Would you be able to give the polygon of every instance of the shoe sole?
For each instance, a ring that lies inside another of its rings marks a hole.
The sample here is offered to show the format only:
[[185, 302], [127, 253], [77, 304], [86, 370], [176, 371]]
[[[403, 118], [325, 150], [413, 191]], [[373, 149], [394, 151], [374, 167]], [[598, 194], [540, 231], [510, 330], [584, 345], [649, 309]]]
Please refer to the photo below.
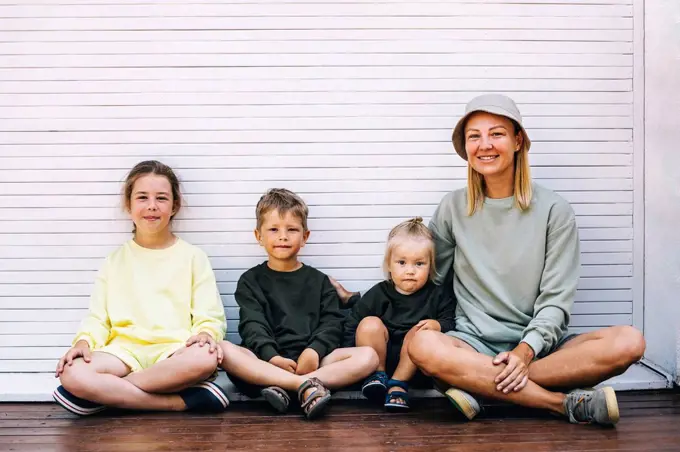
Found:
[[475, 409], [464, 394], [459, 390], [455, 388], [449, 388], [445, 393], [445, 395], [450, 402], [469, 420], [473, 420], [479, 413], [479, 410]]
[[609, 418], [612, 425], [614, 425], [618, 422], [620, 418], [620, 414], [616, 395], [614, 389], [610, 387], [603, 387], [602, 390], [604, 394]]
[[283, 414], [287, 412], [289, 407], [289, 399], [278, 393], [277, 390], [266, 388], [261, 391], [263, 397], [276, 412]]

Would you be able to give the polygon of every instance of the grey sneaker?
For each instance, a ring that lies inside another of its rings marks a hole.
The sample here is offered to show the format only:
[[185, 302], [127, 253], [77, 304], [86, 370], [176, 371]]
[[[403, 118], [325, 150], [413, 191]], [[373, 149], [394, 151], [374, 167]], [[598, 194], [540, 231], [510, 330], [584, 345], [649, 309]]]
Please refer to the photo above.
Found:
[[482, 407], [476, 398], [470, 394], [464, 391], [454, 387], [450, 387], [444, 394], [448, 399], [468, 420], [472, 420], [482, 411]]
[[574, 391], [567, 394], [564, 403], [565, 412], [571, 423], [594, 423], [613, 426], [618, 422], [620, 416], [615, 392], [610, 386], [589, 391], [582, 390]]

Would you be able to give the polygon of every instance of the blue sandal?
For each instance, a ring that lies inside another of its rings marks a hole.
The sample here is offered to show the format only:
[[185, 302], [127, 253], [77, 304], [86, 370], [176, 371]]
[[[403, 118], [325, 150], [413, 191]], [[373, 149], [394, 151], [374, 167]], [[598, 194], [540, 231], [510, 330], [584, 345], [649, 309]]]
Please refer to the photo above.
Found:
[[387, 375], [384, 371], [377, 371], [365, 379], [362, 385], [361, 392], [365, 398], [376, 403], [381, 403], [384, 399], [387, 389], [387, 383], [389, 379]]
[[410, 410], [408, 389], [409, 387], [408, 383], [403, 381], [390, 379], [387, 384], [387, 388], [399, 387], [401, 390], [386, 393], [384, 406], [387, 411], [391, 412], [402, 411], [406, 411]]

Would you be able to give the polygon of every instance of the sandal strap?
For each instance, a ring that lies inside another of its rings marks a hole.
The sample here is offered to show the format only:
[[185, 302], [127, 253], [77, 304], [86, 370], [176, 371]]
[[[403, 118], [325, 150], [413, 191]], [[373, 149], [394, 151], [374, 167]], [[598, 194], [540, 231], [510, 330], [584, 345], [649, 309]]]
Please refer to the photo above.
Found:
[[389, 403], [391, 399], [401, 399], [408, 404], [409, 399], [409, 395], [408, 392], [400, 391], [394, 391], [385, 395], [385, 403]]
[[280, 387], [276, 386], [269, 386], [263, 389], [263, 391], [267, 389], [277, 393], [279, 395], [287, 402], [291, 401], [290, 400], [290, 397], [287, 391], [286, 391]]
[[[330, 393], [329, 389], [317, 378], [313, 377], [305, 381], [298, 389], [298, 399], [303, 410], [308, 405], [313, 401]], [[304, 393], [311, 388], [315, 388], [315, 391], [308, 396], [306, 400], [304, 400]]]
[[378, 381], [381, 385], [386, 386], [389, 379], [388, 375], [383, 371], [376, 371], [365, 379], [362, 386], [366, 386], [367, 384]]
[[407, 392], [408, 392], [409, 386], [408, 382], [399, 380], [391, 379], [387, 382], [387, 385], [388, 389], [394, 387], [398, 387]]

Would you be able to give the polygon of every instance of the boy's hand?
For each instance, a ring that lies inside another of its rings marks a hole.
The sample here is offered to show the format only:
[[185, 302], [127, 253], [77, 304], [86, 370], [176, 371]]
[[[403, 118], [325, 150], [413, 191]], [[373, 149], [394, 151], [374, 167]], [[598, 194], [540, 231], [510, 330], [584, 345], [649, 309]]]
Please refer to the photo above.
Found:
[[306, 348], [301, 354], [298, 359], [297, 364], [297, 368], [295, 373], [298, 375], [305, 375], [315, 371], [319, 368], [319, 363], [320, 361], [318, 353], [314, 350], [310, 348]]
[[211, 354], [217, 351], [217, 361], [219, 365], [222, 361], [223, 355], [223, 350], [211, 335], [205, 332], [202, 332], [190, 337], [187, 341], [186, 346], [188, 347], [198, 342], [200, 348], [207, 344], [210, 346], [209, 351]]
[[63, 372], [65, 365], [71, 366], [76, 358], [81, 357], [86, 363], [90, 363], [91, 359], [91, 353], [88, 341], [83, 340], [79, 340], [59, 361], [56, 370], [55, 377], [59, 377]]
[[294, 360], [285, 358], [279, 355], [270, 358], [269, 363], [291, 373], [295, 373], [297, 368], [297, 364]]
[[435, 320], [431, 319], [427, 319], [419, 322], [416, 326], [419, 330], [430, 330], [437, 331], [441, 332], [441, 326], [439, 322]]
[[329, 276], [329, 279], [331, 283], [336, 290], [342, 304], [345, 305], [347, 304], [350, 298], [356, 294], [356, 292], [351, 292], [346, 290], [338, 281], [333, 278]]

